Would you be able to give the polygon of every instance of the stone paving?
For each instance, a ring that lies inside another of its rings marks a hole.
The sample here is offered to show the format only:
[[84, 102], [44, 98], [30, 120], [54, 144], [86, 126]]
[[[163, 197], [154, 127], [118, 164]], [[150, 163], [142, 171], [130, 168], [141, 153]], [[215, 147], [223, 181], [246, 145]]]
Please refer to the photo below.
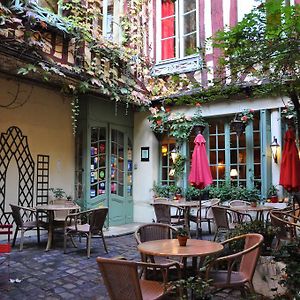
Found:
[[[122, 236], [106, 238], [109, 254], [105, 253], [101, 239], [94, 239], [90, 259], [86, 258], [85, 241], [83, 238], [82, 243], [77, 243], [78, 248], [73, 248], [70, 244], [67, 249], [67, 253], [63, 254], [63, 241], [61, 237], [56, 242], [54, 248], [47, 252], [44, 251], [46, 244], [47, 236], [42, 236], [41, 244], [38, 247], [35, 237], [26, 237], [24, 243], [24, 248], [21, 253], [18, 249], [18, 243], [9, 255], [10, 266], [7, 265], [7, 261], [1, 263], [0, 268], [0, 300], [13, 299], [19, 300], [34, 299], [44, 299], [48, 300], [63, 299], [91, 299], [96, 300], [109, 299], [96, 263], [96, 257], [101, 256], [108, 257], [123, 256], [131, 260], [141, 260], [136, 248], [136, 243], [132, 234]], [[229, 299], [240, 299], [240, 297], [230, 294]], [[212, 299], [224, 299], [224, 297], [215, 297]]]

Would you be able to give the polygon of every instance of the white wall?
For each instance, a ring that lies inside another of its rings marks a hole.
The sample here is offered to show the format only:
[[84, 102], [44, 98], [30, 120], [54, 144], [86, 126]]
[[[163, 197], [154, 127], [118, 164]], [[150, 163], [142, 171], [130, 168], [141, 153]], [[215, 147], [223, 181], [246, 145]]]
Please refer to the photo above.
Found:
[[[64, 189], [67, 194], [74, 195], [74, 137], [72, 133], [71, 112], [70, 99], [63, 97], [61, 93], [34, 85], [21, 83], [19, 86], [19, 94], [15, 93], [18, 89], [18, 85], [16, 81], [8, 79], [0, 78], [0, 132], [5, 134], [9, 127], [16, 126], [20, 128], [24, 136], [27, 136], [29, 146], [32, 157], [35, 163], [35, 173], [34, 178], [36, 182], [36, 162], [38, 154], [46, 155], [50, 155], [50, 187], [60, 187]], [[6, 198], [13, 202], [16, 202], [17, 191], [16, 191], [18, 175], [15, 160], [12, 160], [8, 169]], [[16, 94], [17, 104], [25, 103], [14, 109], [7, 109], [2, 107], [14, 99]], [[36, 199], [36, 186], [34, 189], [34, 204]]]

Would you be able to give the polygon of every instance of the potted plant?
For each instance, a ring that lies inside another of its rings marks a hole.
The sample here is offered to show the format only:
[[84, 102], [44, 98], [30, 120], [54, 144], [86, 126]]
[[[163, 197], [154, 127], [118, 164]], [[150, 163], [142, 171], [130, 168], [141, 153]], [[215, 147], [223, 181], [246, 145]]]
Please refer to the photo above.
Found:
[[188, 230], [186, 230], [183, 226], [182, 228], [178, 228], [177, 233], [177, 238], [180, 246], [186, 246], [187, 241], [189, 237], [189, 233]]
[[278, 190], [275, 185], [271, 185], [268, 191], [268, 197], [272, 203], [277, 203], [278, 201], [278, 196], [277, 194]]
[[67, 196], [63, 189], [61, 188], [49, 188], [49, 191], [51, 191], [55, 199], [67, 198]]
[[244, 131], [249, 122], [249, 121], [253, 121], [254, 117], [253, 112], [254, 114], [254, 110], [252, 109], [245, 109], [240, 113], [236, 114], [234, 120], [231, 121], [231, 129], [235, 131], [237, 135], [241, 135]]
[[170, 113], [168, 109], [165, 109], [162, 105], [160, 108], [154, 107], [155, 108], [151, 107], [149, 109], [151, 113], [151, 115], [147, 117], [150, 123], [150, 127], [158, 139], [160, 139], [164, 132], [168, 131], [170, 125], [169, 124], [169, 119]]

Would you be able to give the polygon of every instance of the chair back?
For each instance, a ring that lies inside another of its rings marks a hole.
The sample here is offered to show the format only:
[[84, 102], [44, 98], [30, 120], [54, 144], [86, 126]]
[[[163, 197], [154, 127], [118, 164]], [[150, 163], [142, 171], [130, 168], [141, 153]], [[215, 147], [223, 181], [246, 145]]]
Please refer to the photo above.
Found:
[[290, 215], [284, 211], [277, 210], [273, 210], [270, 212], [270, 216], [271, 224], [279, 228], [276, 234], [277, 239], [292, 240], [295, 236], [295, 227], [289, 221], [285, 219], [285, 216]]
[[207, 218], [211, 218], [211, 219], [213, 218], [212, 207], [213, 206], [219, 205], [220, 201], [220, 199], [216, 198], [212, 198], [214, 199], [210, 199], [209, 202], [209, 207], [207, 209], [205, 217]]
[[156, 222], [159, 223], [170, 224], [171, 222], [171, 209], [169, 205], [158, 203], [154, 203], [151, 205], [153, 205], [156, 218]]
[[111, 300], [143, 300], [139, 280], [138, 272], [136, 263], [132, 261], [120, 260], [98, 257], [97, 260], [98, 266], [103, 277], [104, 283], [108, 291]]
[[176, 232], [177, 232], [177, 229], [167, 224], [157, 223], [152, 223], [148, 224], [145, 224], [138, 227], [134, 235], [136, 240], [138, 244], [149, 241], [156, 240], [166, 239], [170, 239], [174, 237]]
[[99, 208], [91, 210], [91, 212], [89, 216], [90, 232], [93, 234], [97, 234], [102, 231], [108, 212], [108, 208], [106, 208], [102, 207], [104, 208]]
[[23, 219], [21, 213], [22, 207], [20, 206], [15, 205], [11, 204], [10, 205], [12, 213], [12, 214], [14, 221], [18, 227], [22, 227], [24, 222], [23, 223]]
[[241, 271], [246, 276], [249, 281], [253, 281], [252, 280], [255, 270], [260, 253], [260, 248], [263, 242], [264, 237], [260, 234], [249, 233], [251, 234], [245, 234], [245, 239], [244, 250], [247, 250], [251, 248], [251, 250], [245, 253], [242, 257], [239, 269], [240, 273]]
[[218, 206], [213, 206], [211, 207], [213, 216], [214, 217], [214, 221], [217, 228], [218, 229], [220, 228], [225, 229], [229, 229], [229, 222], [227, 212], [227, 208], [220, 206], [216, 205]]

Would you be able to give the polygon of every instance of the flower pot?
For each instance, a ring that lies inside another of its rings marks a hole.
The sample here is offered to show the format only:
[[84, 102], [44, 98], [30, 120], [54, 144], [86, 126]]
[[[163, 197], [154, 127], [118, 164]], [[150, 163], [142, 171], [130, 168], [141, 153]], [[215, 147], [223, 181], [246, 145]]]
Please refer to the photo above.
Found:
[[257, 207], [257, 202], [251, 202], [251, 207]]
[[237, 135], [239, 136], [244, 132], [246, 127], [245, 123], [241, 122], [243, 121], [236, 120], [232, 120], [230, 126], [231, 124], [231, 129], [236, 132]]
[[270, 198], [272, 203], [277, 203], [278, 201], [278, 196], [271, 196]]
[[178, 241], [180, 246], [186, 246], [188, 238], [188, 236], [177, 236]]

